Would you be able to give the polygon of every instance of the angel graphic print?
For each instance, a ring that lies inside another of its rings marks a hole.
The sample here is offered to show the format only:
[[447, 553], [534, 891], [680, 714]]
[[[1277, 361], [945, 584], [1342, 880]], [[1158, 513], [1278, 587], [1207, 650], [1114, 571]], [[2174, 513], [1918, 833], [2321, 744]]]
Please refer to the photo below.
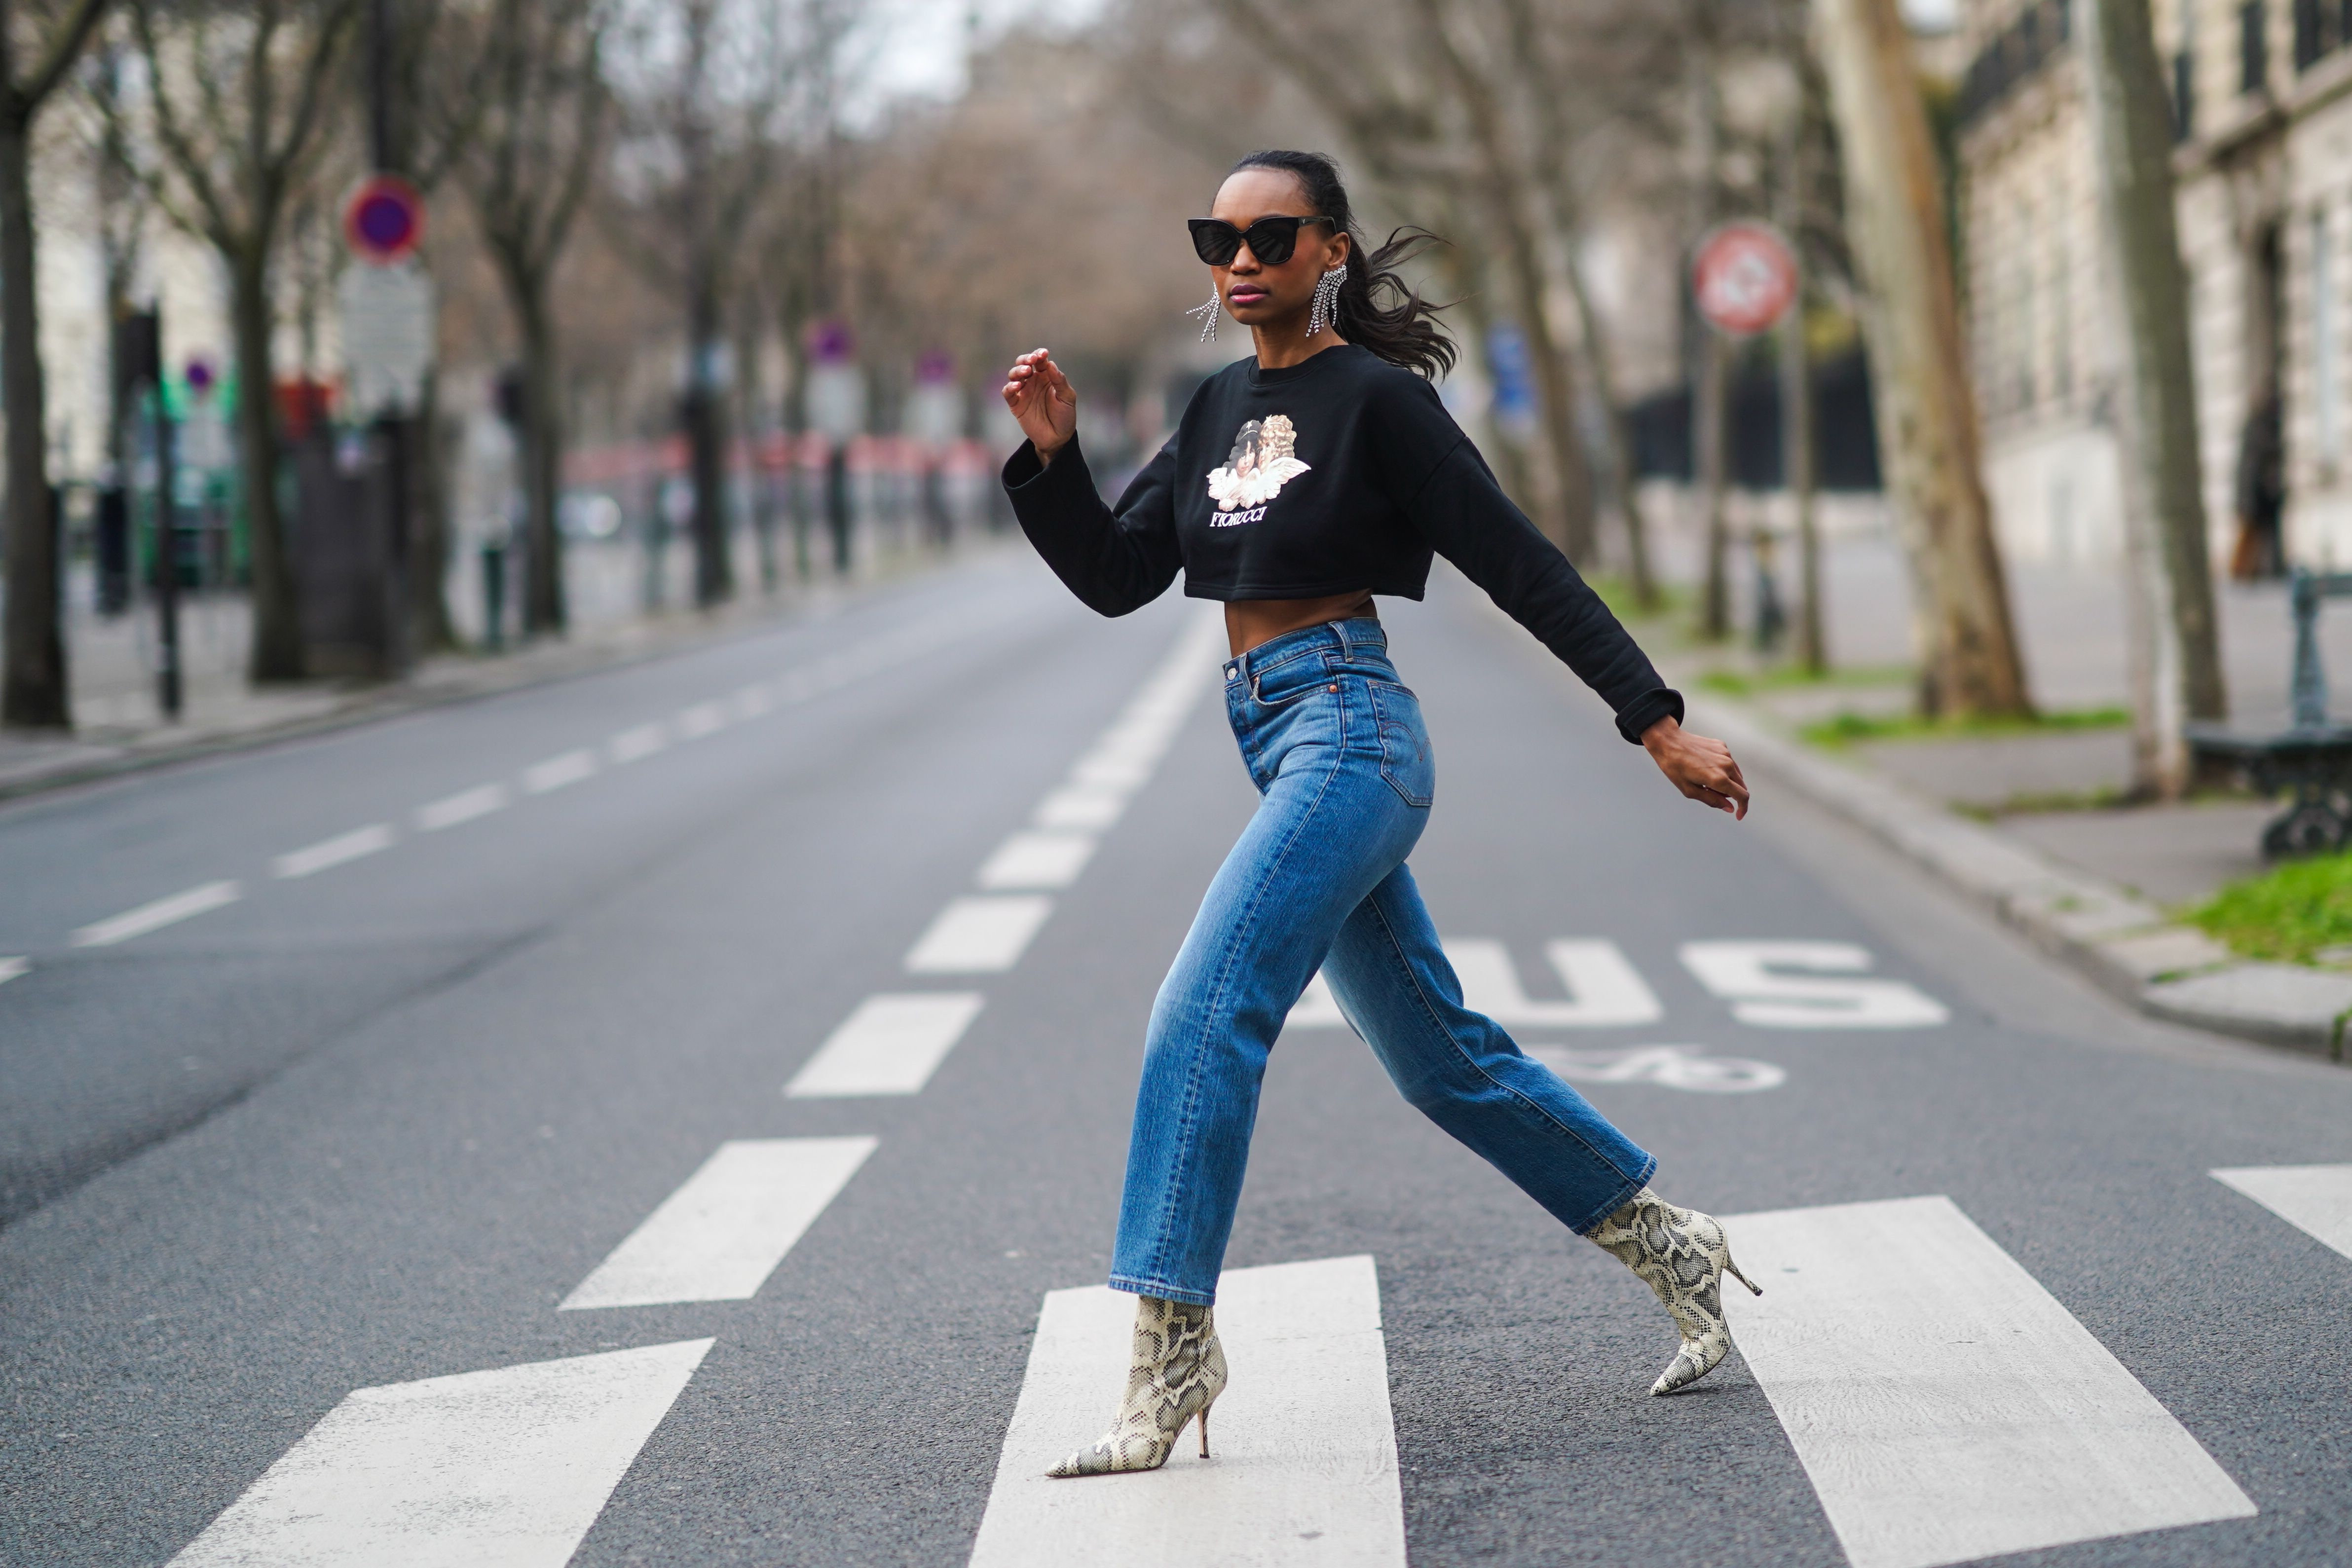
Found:
[[1218, 506], [1211, 521], [1212, 527], [1227, 527], [1263, 521], [1267, 503], [1294, 478], [1309, 470], [1309, 466], [1294, 456], [1296, 430], [1288, 416], [1272, 415], [1242, 424], [1224, 466], [1213, 469], [1207, 477], [1208, 491]]

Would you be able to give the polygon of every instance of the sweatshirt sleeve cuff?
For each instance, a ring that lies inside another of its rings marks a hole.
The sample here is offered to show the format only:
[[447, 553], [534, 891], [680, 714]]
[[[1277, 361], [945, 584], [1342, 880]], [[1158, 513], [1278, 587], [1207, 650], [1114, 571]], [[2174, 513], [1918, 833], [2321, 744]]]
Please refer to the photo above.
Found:
[[1651, 689], [1634, 700], [1618, 713], [1616, 722], [1621, 733], [1628, 742], [1639, 744], [1643, 732], [1662, 718], [1672, 717], [1679, 723], [1684, 720], [1685, 706], [1682, 695], [1675, 689], [1661, 687]]
[[1053, 492], [1076, 476], [1091, 489], [1092, 486], [1077, 438], [1074, 434], [1050, 466], [1041, 460], [1033, 442], [1024, 440], [1004, 464], [1001, 479], [1008, 494], [1021, 500]]

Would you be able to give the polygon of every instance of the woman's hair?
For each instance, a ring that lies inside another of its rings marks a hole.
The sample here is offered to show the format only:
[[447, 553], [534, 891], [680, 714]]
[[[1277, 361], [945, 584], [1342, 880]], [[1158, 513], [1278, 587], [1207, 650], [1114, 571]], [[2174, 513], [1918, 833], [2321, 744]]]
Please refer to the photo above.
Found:
[[1232, 173], [1256, 167], [1292, 174], [1316, 214], [1330, 219], [1335, 230], [1349, 234], [1351, 245], [1338, 299], [1337, 323], [1339, 335], [1387, 362], [1433, 379], [1453, 369], [1458, 352], [1434, 319], [1439, 307], [1423, 299], [1401, 276], [1397, 268], [1427, 247], [1443, 241], [1426, 230], [1409, 226], [1392, 231], [1386, 244], [1373, 252], [1358, 228], [1335, 161], [1322, 153], [1264, 149], [1240, 159]]

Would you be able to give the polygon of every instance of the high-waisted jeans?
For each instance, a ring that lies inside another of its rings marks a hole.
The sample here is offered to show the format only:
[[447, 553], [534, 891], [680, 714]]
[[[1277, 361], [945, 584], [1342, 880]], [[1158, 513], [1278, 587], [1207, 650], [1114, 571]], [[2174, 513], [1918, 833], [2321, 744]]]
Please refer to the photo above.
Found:
[[1500, 1025], [1468, 1008], [1404, 860], [1424, 828], [1433, 794], [1434, 761], [1416, 698], [1397, 678], [1378, 621], [1361, 617], [1291, 632], [1225, 664], [1229, 720], [1262, 804], [1212, 884], [1153, 1007], [1131, 1138], [1110, 1284], [1118, 1289], [1211, 1305], [1241, 1191], [1265, 1067], [1289, 1011], [1320, 966], [1348, 1021], [1370, 1046], [1406, 1100], [1491, 1163], [1573, 1231], [1586, 1233], [1646, 1184], [1656, 1164], [1564, 1081], [1524, 1055]]

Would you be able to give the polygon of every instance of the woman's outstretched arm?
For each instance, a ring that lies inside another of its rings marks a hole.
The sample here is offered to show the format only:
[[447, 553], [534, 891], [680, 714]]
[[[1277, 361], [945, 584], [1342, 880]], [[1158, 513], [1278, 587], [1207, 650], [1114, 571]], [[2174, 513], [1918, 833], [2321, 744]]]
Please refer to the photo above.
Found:
[[1003, 390], [1004, 401], [1029, 439], [1004, 465], [1003, 481], [1025, 534], [1056, 574], [1084, 604], [1106, 616], [1124, 615], [1160, 596], [1181, 567], [1174, 525], [1172, 450], [1163, 449], [1129, 485], [1115, 510], [1103, 504], [1076, 439], [1076, 396], [1066, 378], [1042, 347], [1015, 360]]

